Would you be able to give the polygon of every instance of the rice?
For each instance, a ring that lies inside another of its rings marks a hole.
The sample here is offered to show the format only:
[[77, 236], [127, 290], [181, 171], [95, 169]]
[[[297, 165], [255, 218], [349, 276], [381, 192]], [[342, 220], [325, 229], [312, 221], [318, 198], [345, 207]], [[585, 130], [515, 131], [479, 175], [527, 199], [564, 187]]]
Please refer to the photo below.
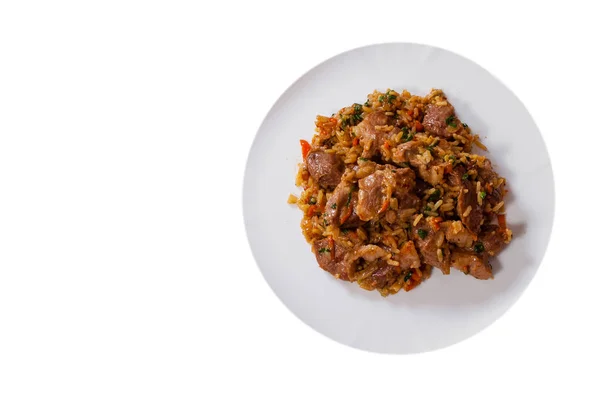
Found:
[[[308, 158], [301, 163], [294, 183], [302, 189], [298, 195], [290, 194], [287, 199], [288, 203], [297, 206], [304, 214], [301, 223], [302, 234], [312, 247], [320, 266], [337, 278], [348, 281], [357, 281], [360, 286], [367, 289], [376, 289], [383, 296], [396, 293], [401, 289], [408, 291], [418, 285], [431, 274], [432, 266], [440, 267], [439, 262], [449, 265], [451, 251], [457, 248], [457, 244], [445, 238], [449, 230], [456, 234], [467, 233], [460, 222], [477, 211], [482, 214], [484, 226], [491, 223], [504, 206], [503, 200], [493, 207], [482, 193], [494, 189], [494, 197], [504, 196], [505, 180], [492, 172], [479, 174], [490, 163], [485, 157], [471, 152], [472, 146], [487, 150], [476, 135], [455, 116], [441, 120], [446, 132], [442, 134], [431, 133], [432, 124], [427, 122], [430, 106], [452, 107], [442, 91], [434, 88], [426, 97], [413, 96], [409, 91], [375, 91], [367, 95], [367, 103], [356, 103], [341, 109], [330, 117], [317, 116], [309, 155], [317, 150], [340, 160], [343, 174], [333, 185], [310, 172]], [[329, 249], [331, 243], [337, 256], [326, 260], [337, 262], [338, 252], [346, 252], [345, 259], [355, 266], [354, 273], [348, 274], [338, 271], [342, 264], [332, 266], [322, 263], [318, 247]], [[349, 258], [363, 245], [371, 245], [386, 252], [376, 262]], [[381, 281], [383, 266], [406, 269], [403, 264], [412, 248], [418, 261], [410, 264], [410, 270], [400, 270]], [[411, 180], [421, 179], [421, 187], [417, 189], [403, 179], [409, 171]], [[375, 188], [371, 194], [359, 182], [368, 178]], [[453, 182], [449, 175], [458, 167], [464, 167], [458, 176], [459, 182]], [[425, 242], [433, 248], [429, 256], [421, 255]], [[368, 124], [366, 118], [383, 118], [384, 122]], [[508, 229], [501, 234], [507, 243], [512, 234]], [[463, 207], [468, 197], [469, 206], [461, 213]], [[375, 210], [364, 210], [372, 204]], [[401, 189], [410, 189], [408, 195]]]

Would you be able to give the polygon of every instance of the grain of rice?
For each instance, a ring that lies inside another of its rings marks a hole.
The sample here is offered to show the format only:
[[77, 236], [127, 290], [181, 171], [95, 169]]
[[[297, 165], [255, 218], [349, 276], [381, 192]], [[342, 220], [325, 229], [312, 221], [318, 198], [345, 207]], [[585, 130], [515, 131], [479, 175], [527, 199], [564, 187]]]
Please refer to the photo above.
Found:
[[437, 251], [437, 257], [440, 262], [443, 261], [443, 253], [441, 248], [438, 248]]
[[417, 226], [417, 225], [423, 216], [423, 214], [419, 214], [415, 219], [413, 223], [413, 226]]
[[492, 208], [493, 213], [494, 212], [498, 212], [504, 205], [504, 201], [501, 201], [501, 202], [497, 204], [497, 205]]
[[298, 200], [297, 196], [290, 194], [287, 201], [290, 204], [296, 204]]
[[443, 199], [442, 201], [441, 199], [437, 201], [434, 206], [433, 209], [435, 211], [439, 208], [440, 208], [443, 203]]
[[465, 217], [467, 217], [470, 213], [472, 210], [472, 206], [469, 205], [465, 211], [464, 212], [462, 216]]

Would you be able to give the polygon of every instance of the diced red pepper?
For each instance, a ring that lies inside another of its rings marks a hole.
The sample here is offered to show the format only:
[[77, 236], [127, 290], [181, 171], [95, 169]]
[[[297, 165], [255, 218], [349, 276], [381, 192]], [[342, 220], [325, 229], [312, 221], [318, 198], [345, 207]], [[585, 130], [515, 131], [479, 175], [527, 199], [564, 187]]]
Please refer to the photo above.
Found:
[[507, 229], [506, 220], [506, 215], [504, 214], [499, 214], [497, 215], [498, 223], [501, 228], [502, 229], [506, 230]]
[[302, 151], [302, 156], [304, 160], [310, 151], [311, 149], [311, 145], [305, 140], [300, 140], [301, 147]]
[[415, 120], [415, 127], [417, 132], [421, 132], [424, 131], [424, 126], [417, 120]]
[[354, 146], [357, 146], [359, 143], [359, 138], [357, 137], [355, 137], [352, 142], [353, 147]]
[[316, 205], [312, 205], [308, 207], [307, 215], [308, 217], [312, 217], [315, 214], [317, 207]]

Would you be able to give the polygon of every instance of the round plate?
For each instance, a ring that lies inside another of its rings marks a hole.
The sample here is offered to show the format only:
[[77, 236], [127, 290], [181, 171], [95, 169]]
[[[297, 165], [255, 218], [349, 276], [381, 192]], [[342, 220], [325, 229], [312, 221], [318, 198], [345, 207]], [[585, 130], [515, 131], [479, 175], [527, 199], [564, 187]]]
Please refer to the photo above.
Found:
[[[442, 348], [470, 337], [496, 320], [516, 301], [535, 275], [547, 246], [553, 221], [554, 205], [554, 186], [550, 160], [541, 135], [529, 113], [516, 96], [491, 74], [470, 60], [442, 49], [417, 44], [391, 43], [359, 48], [336, 56], [315, 67], [300, 78], [279, 98], [266, 117], [257, 134], [249, 154], [244, 182], [243, 201], [246, 230], [253, 254], [266, 280], [280, 299], [296, 316], [316, 330], [334, 340], [356, 348], [383, 353], [417, 353]], [[299, 139], [310, 140], [314, 133], [314, 120], [318, 114], [329, 115], [355, 102], [362, 104], [374, 89], [384, 91], [389, 88], [423, 96], [433, 88], [441, 88], [455, 107], [458, 117], [470, 126], [474, 134], [479, 134], [489, 150], [487, 154], [498, 173], [507, 179], [506, 213], [509, 226], [513, 231], [513, 242], [493, 261], [494, 279], [482, 281], [455, 271], [445, 277], [435, 268], [430, 278], [408, 293], [403, 291], [383, 299], [377, 291], [365, 291], [356, 284], [338, 280], [320, 268], [301, 232], [300, 223], [302, 213], [297, 207], [286, 203], [289, 193], [300, 193], [294, 183], [298, 165], [302, 161]]]

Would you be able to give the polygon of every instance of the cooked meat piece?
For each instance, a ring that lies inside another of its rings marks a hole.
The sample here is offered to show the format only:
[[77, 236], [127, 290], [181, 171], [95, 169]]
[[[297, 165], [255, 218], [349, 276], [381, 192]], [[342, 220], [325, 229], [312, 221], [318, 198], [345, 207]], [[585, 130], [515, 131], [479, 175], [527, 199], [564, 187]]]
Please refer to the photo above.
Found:
[[463, 186], [459, 194], [457, 202], [457, 210], [460, 218], [463, 223], [472, 233], [477, 234], [479, 233], [483, 216], [483, 211], [477, 200], [477, 192], [474, 184], [467, 179], [463, 181], [462, 186]]
[[449, 172], [448, 177], [449, 184], [452, 186], [460, 186], [462, 183], [462, 179], [466, 171], [465, 167], [463, 165], [459, 164], [452, 169], [453, 170]]
[[437, 185], [441, 182], [443, 178], [446, 165], [439, 160], [435, 160], [425, 165], [419, 166], [418, 171], [420, 177], [428, 183], [432, 185]]
[[372, 262], [380, 258], [386, 257], [389, 253], [381, 247], [371, 244], [367, 244], [369, 245], [364, 245], [355, 250], [353, 254], [349, 257], [353, 260], [357, 259], [359, 257], [363, 258], [367, 262]]
[[326, 204], [325, 215], [327, 222], [336, 226], [342, 225], [344, 227], [348, 228], [357, 227], [364, 223], [360, 219], [356, 213], [358, 198], [355, 185], [346, 181], [342, 181], [336, 187]]
[[[411, 233], [411, 237], [421, 257], [423, 263], [439, 268], [445, 274], [449, 274], [450, 268], [450, 251], [444, 237], [444, 233], [441, 229], [436, 231], [432, 225], [432, 216], [425, 219], [421, 219], [416, 227], [412, 227]], [[438, 254], [438, 249], [441, 249], [441, 260]]]
[[362, 157], [367, 158], [371, 158], [379, 149], [386, 139], [398, 132], [397, 128], [392, 132], [388, 132], [375, 128], [381, 126], [385, 126], [390, 124], [390, 117], [386, 116], [384, 111], [375, 111], [365, 116], [364, 120], [357, 125], [357, 136], [360, 137], [361, 143], [363, 147]]
[[392, 257], [392, 259], [397, 261], [400, 263], [400, 267], [404, 270], [411, 268], [417, 268], [421, 265], [419, 257], [413, 241], [408, 241], [401, 246], [399, 250], [400, 252]]
[[401, 210], [416, 208], [420, 206], [420, 204], [421, 200], [415, 194], [411, 193], [405, 193], [407, 194], [402, 194], [397, 196], [398, 204], [398, 209]]
[[380, 289], [385, 287], [391, 282], [395, 282], [400, 274], [401, 270], [398, 266], [393, 266], [385, 264], [385, 262], [381, 262], [381, 266], [374, 272], [368, 277], [360, 282], [361, 287], [370, 290], [376, 289]]
[[307, 168], [311, 176], [324, 188], [332, 188], [338, 185], [344, 171], [344, 164], [340, 157], [333, 153], [327, 153], [320, 149], [314, 149], [306, 156], [306, 162]]
[[324, 270], [330, 273], [336, 277], [347, 281], [353, 279], [356, 267], [356, 262], [348, 261], [345, 260], [347, 249], [340, 244], [334, 242], [332, 251], [328, 238], [315, 241], [313, 248], [319, 266]]
[[411, 192], [414, 187], [415, 179], [413, 171], [407, 168], [397, 169], [388, 165], [368, 176], [359, 180], [358, 202], [356, 211], [360, 219], [364, 221], [370, 220], [388, 208], [391, 197], [394, 195], [401, 197]]
[[422, 123], [426, 131], [433, 135], [436, 135], [442, 137], [451, 137], [455, 133], [460, 134], [460, 132], [463, 128], [459, 119], [455, 116], [453, 107], [449, 104], [445, 106], [441, 106], [430, 104], [426, 106], [424, 119]]
[[492, 267], [487, 261], [487, 255], [477, 255], [468, 251], [456, 250], [452, 252], [451, 261], [453, 267], [478, 279], [487, 279], [492, 278]]
[[503, 200], [504, 196], [504, 181], [496, 187], [496, 182], [499, 177], [493, 169], [490, 161], [487, 158], [483, 163], [483, 167], [477, 167], [478, 175], [481, 180], [482, 189], [486, 191], [487, 194], [485, 200], [489, 203], [491, 207], [495, 206]]
[[505, 248], [507, 244], [506, 241], [507, 237], [506, 234], [506, 230], [501, 229], [498, 225], [490, 225], [492, 224], [482, 226], [480, 235], [479, 236], [479, 240], [483, 245], [485, 251], [492, 256], [497, 255], [501, 250]]
[[400, 144], [392, 150], [392, 160], [396, 163], [408, 163], [412, 157], [419, 153], [418, 148], [424, 146], [423, 142], [413, 140], [405, 143]]
[[472, 246], [474, 237], [464, 226], [461, 221], [448, 221], [440, 223], [440, 225], [445, 234], [447, 241], [456, 245], [463, 248]]

